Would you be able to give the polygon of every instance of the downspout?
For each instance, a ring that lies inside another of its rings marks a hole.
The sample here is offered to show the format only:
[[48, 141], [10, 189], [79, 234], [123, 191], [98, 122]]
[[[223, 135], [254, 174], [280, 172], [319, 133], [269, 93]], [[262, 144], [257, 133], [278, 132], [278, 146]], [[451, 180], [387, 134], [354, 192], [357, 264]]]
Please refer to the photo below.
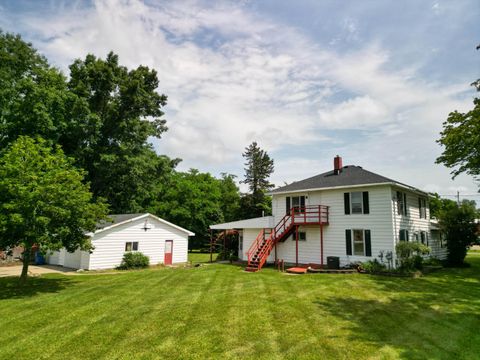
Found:
[[297, 224], [296, 229], [296, 266], [298, 266], [299, 265], [298, 260], [298, 248], [299, 234], [298, 230], [299, 226]]
[[392, 260], [393, 264], [391, 266], [396, 267], [396, 257], [397, 259], [396, 250], [396, 245], [398, 241], [398, 234], [399, 232], [397, 228], [396, 213], [396, 201], [397, 201], [396, 197], [392, 197], [392, 207], [393, 225], [394, 231], [393, 242], [393, 249], [392, 254], [393, 252]]
[[324, 264], [324, 257], [323, 250], [324, 252], [323, 245], [323, 224], [320, 224], [320, 235], [321, 251], [321, 268], [323, 268]]

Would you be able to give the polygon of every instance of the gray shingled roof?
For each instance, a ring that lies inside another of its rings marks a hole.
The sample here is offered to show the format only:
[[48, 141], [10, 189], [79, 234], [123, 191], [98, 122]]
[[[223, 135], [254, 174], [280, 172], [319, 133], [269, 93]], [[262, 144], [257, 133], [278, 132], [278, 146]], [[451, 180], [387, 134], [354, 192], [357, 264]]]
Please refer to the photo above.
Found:
[[109, 220], [107, 221], [102, 221], [96, 224], [97, 230], [100, 230], [112, 225], [124, 222], [141, 216], [147, 214], [145, 213], [139, 213], [135, 214], [120, 214], [108, 215]]
[[311, 189], [317, 189], [335, 187], [382, 183], [395, 183], [410, 187], [397, 181], [385, 177], [371, 172], [359, 166], [349, 165], [343, 167], [339, 173], [335, 174], [333, 170], [281, 187], [270, 192], [273, 194], [281, 192], [297, 191]]

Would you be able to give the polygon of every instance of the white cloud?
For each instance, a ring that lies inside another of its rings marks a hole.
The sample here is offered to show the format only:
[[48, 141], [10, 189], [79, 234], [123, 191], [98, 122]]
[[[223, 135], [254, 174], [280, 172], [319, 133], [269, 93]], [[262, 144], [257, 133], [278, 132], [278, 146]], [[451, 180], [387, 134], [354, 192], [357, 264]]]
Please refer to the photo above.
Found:
[[[83, 57], [89, 52], [103, 57], [110, 49], [119, 54], [121, 63], [130, 67], [145, 64], [158, 70], [160, 81], [160, 90], [169, 96], [166, 116], [170, 130], [156, 144], [160, 152], [185, 159], [182, 166], [213, 170], [218, 173], [229, 167], [242, 174], [243, 164], [231, 165], [251, 141], [256, 140], [270, 152], [286, 154], [291, 147], [323, 147], [326, 158], [319, 159], [315, 153], [302, 157], [277, 158], [275, 182], [292, 181], [330, 169], [333, 156], [337, 153], [344, 155], [347, 163], [356, 163], [414, 185], [445, 189], [451, 185], [447, 170], [432, 165], [440, 149], [434, 142], [449, 111], [468, 107], [472, 100], [459, 97], [468, 86], [430, 83], [418, 76], [418, 65], [411, 63], [400, 68], [391, 68], [392, 53], [375, 41], [366, 42], [363, 48], [340, 54], [328, 49], [294, 28], [248, 11], [242, 4], [228, 3], [203, 4], [195, 1], [157, 3], [150, 5], [134, 0], [96, 0], [93, 7], [65, 6], [44, 16], [32, 13], [19, 15], [15, 23], [27, 34], [36, 34], [34, 45], [64, 69], [74, 58]], [[358, 26], [354, 19], [346, 18], [342, 26], [349, 36], [358, 38]], [[354, 131], [355, 135], [342, 135], [339, 131]]]

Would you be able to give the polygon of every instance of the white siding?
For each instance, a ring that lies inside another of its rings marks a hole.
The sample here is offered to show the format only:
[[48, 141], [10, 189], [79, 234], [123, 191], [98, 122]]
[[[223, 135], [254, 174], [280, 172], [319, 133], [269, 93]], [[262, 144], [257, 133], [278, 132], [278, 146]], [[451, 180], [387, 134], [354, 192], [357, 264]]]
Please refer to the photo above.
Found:
[[72, 253], [68, 252], [65, 253], [65, 258], [63, 266], [69, 268], [77, 269], [81, 268], [81, 260], [83, 251], [79, 250], [76, 250], [76, 251]]
[[88, 252], [78, 250], [73, 253], [69, 253], [64, 249], [53, 252], [49, 255], [47, 260], [49, 264], [63, 266], [78, 269], [86, 269], [93, 270], [114, 268], [120, 265], [122, 259], [125, 252], [125, 242], [138, 242], [138, 251], [150, 257], [150, 264], [158, 264], [164, 262], [165, 240], [173, 240], [173, 248], [172, 263], [184, 263], [188, 261], [188, 235], [182, 231], [149, 217], [149, 223], [150, 229], [145, 232], [144, 228], [145, 217], [136, 221], [117, 226], [94, 235], [92, 242], [94, 249], [91, 254]]
[[[446, 248], [442, 248], [440, 245], [440, 240], [438, 236], [432, 236], [430, 217], [429, 207], [427, 202], [426, 218], [420, 218], [419, 203], [419, 197], [424, 198], [426, 197], [413, 192], [394, 187], [392, 190], [392, 207], [393, 229], [393, 234], [396, 244], [399, 240], [399, 233], [401, 228], [409, 231], [409, 241], [415, 241], [415, 234], [418, 234], [418, 239], [420, 239], [420, 232], [426, 232], [428, 239], [428, 244], [432, 250], [431, 255], [438, 258], [443, 259], [446, 257]], [[396, 191], [400, 191], [407, 194], [407, 216], [398, 214], [397, 208]]]
[[[306, 195], [306, 205], [324, 205], [329, 206], [329, 225], [324, 225], [324, 245], [323, 260], [325, 265], [327, 256], [340, 256], [341, 265], [357, 261], [366, 261], [378, 256], [379, 251], [393, 251], [393, 243], [391, 205], [391, 188], [388, 184], [383, 186], [370, 186], [343, 189], [308, 192], [297, 195]], [[371, 231], [372, 257], [360, 256], [346, 256], [345, 229], [365, 229]], [[299, 263], [320, 263], [320, 231], [318, 225], [303, 227], [307, 234], [307, 240], [299, 243]], [[352, 191], [369, 191], [369, 214], [356, 214], [344, 215], [344, 193]], [[278, 258], [283, 259], [287, 262], [295, 262], [295, 241], [288, 240], [278, 245]], [[286, 195], [274, 196], [273, 203], [273, 211], [277, 222], [284, 215], [286, 210], [285, 199]]]
[[52, 251], [47, 254], [47, 256], [46, 260], [48, 264], [55, 265], [61, 265], [59, 264], [60, 258], [60, 251]]
[[92, 243], [95, 248], [93, 252], [89, 257], [89, 270], [114, 268], [120, 264], [124, 254], [126, 242], [139, 242], [138, 251], [150, 257], [150, 264], [158, 264], [164, 262], [164, 256], [165, 240], [173, 240], [173, 250], [172, 263], [182, 263], [187, 262], [188, 246], [188, 237], [186, 233], [154, 219], [150, 217], [149, 220], [150, 229], [146, 231], [143, 229], [145, 219], [143, 218], [136, 221], [121, 225], [97, 234], [92, 238]]
[[447, 255], [447, 252], [446, 243], [444, 239], [443, 244], [440, 238], [441, 234], [439, 230], [433, 230], [435, 231], [431, 231], [431, 237], [429, 243], [430, 248], [431, 246], [431, 256], [435, 258], [442, 259], [446, 259]]
[[[243, 261], [247, 261], [248, 257], [247, 253], [253, 243], [259, 234], [262, 229], [258, 228], [259, 229], [248, 228], [250, 229], [243, 229], [243, 251], [239, 252], [239, 259]], [[274, 250], [272, 250], [272, 252], [267, 260], [270, 262], [274, 262]]]

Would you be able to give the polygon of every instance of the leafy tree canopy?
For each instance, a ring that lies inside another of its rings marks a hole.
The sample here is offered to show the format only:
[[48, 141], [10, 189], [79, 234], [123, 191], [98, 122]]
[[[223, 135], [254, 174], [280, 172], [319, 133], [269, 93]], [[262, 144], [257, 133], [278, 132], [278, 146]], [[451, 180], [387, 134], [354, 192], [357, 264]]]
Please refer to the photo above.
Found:
[[152, 204], [149, 211], [162, 217], [176, 224], [192, 231], [196, 234], [195, 238], [189, 241], [189, 247], [194, 248], [201, 247], [209, 238], [208, 228], [210, 224], [218, 223], [223, 221], [222, 208], [222, 192], [218, 179], [207, 173], [200, 173], [198, 170], [192, 169], [188, 172], [174, 172], [167, 183], [159, 183], [158, 197]]
[[463, 200], [460, 205], [448, 206], [439, 212], [439, 220], [441, 228], [446, 237], [448, 253], [448, 261], [451, 265], [458, 266], [463, 264], [469, 246], [477, 240], [477, 227], [475, 220], [479, 215], [474, 202], [475, 201]]
[[119, 64], [117, 55], [110, 52], [105, 60], [88, 54], [84, 60], [77, 59], [70, 67], [69, 80], [58, 70], [50, 65], [31, 45], [23, 41], [20, 36], [0, 32], [0, 151], [21, 135], [40, 136], [53, 144], [60, 144], [67, 155], [73, 157], [77, 166], [87, 171], [86, 180], [90, 182], [94, 197], [105, 197], [114, 213], [122, 213], [144, 211], [159, 179], [163, 177], [163, 171], [170, 171], [179, 162], [156, 154], [149, 142], [150, 138], [159, 138], [167, 129], [162, 110], [168, 98], [157, 92], [159, 83], [156, 71], [143, 66], [130, 70]]
[[26, 279], [32, 246], [36, 244], [41, 250], [57, 250], [63, 247], [70, 251], [80, 248], [86, 250], [92, 248], [89, 239], [84, 233], [94, 231], [98, 220], [105, 217], [107, 206], [100, 201], [93, 202], [88, 183], [84, 182], [84, 172], [74, 167], [71, 159], [67, 158], [58, 146], [53, 148], [42, 138], [33, 139], [25, 136], [21, 136], [8, 147], [0, 159], [0, 248], [24, 246], [22, 280]]
[[[474, 106], [473, 109], [465, 113], [461, 113], [457, 111], [450, 113], [447, 119], [443, 124], [443, 130], [440, 134], [440, 139], [436, 141], [441, 144], [444, 148], [441, 156], [437, 158], [436, 162], [443, 164], [447, 167], [453, 169], [451, 173], [455, 177], [464, 172], [477, 178], [480, 174], [480, 98], [476, 97], [473, 101]], [[480, 91], [480, 79], [475, 81], [471, 85], [476, 87], [477, 91]]]
[[131, 70], [119, 65], [117, 55], [110, 52], [105, 60], [89, 55], [83, 60], [76, 60], [70, 67], [70, 80], [67, 88], [87, 105], [87, 111], [71, 133], [66, 133], [62, 140], [62, 144], [68, 154], [72, 154], [77, 160], [79, 166], [87, 170], [94, 194], [107, 198], [113, 211], [118, 213], [143, 211], [148, 204], [147, 201], [163, 171], [169, 171], [179, 161], [157, 156], [148, 140], [152, 137], [160, 138], [161, 134], [167, 130], [166, 121], [162, 119], [163, 113], [161, 109], [166, 103], [167, 97], [156, 92], [159, 83], [156, 71], [144, 66]]
[[65, 77], [56, 69], [50, 66], [44, 57], [40, 56], [30, 44], [23, 41], [18, 35], [6, 34], [0, 31], [0, 149], [4, 148], [20, 135], [41, 136], [56, 143], [66, 129], [69, 121], [72, 117], [73, 109], [77, 108], [77, 98], [68, 91]]

